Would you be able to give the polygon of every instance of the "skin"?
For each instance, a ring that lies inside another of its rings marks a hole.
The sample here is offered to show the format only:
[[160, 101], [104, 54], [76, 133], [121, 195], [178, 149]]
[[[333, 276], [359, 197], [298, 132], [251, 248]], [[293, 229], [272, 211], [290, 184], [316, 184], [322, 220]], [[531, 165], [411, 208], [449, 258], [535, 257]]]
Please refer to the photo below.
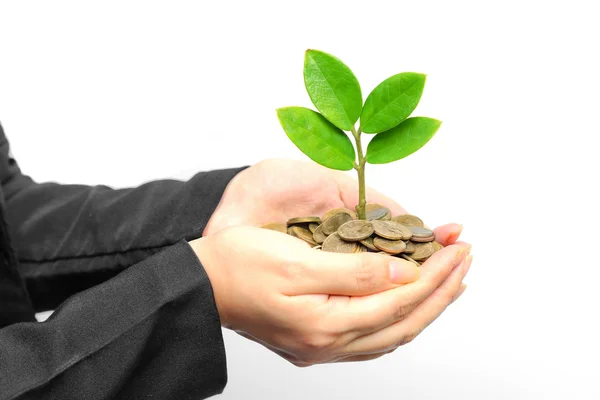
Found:
[[[344, 207], [353, 208], [357, 201], [357, 182], [346, 175], [311, 163], [286, 160], [265, 160], [243, 171], [231, 181], [204, 232], [204, 237], [190, 242], [210, 279], [222, 325], [253, 341], [260, 343], [292, 363], [302, 367], [320, 363], [362, 361], [378, 358], [411, 341], [442, 313], [467, 288], [462, 282], [471, 264], [470, 245], [457, 240], [463, 227], [454, 223], [435, 228], [436, 239], [446, 247], [435, 254], [420, 268], [405, 260], [377, 253], [339, 254], [316, 251], [303, 241], [288, 235], [256, 227], [271, 222], [284, 222], [291, 217], [323, 214], [331, 208]], [[367, 189], [368, 202], [386, 205], [394, 215], [407, 213], [399, 204], [372, 189]]]

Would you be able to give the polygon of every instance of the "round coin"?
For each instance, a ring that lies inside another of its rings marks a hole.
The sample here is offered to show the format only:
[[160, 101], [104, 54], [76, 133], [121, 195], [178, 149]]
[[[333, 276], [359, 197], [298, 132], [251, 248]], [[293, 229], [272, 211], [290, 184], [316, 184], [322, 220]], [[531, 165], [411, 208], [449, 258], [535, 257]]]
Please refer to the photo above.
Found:
[[320, 224], [321, 223], [309, 223], [308, 227], [311, 232], [314, 233], [316, 229]]
[[323, 215], [322, 220], [324, 221], [328, 219], [334, 215], [340, 213], [345, 213], [351, 216], [353, 220], [357, 220], [358, 218], [356, 212], [350, 209], [346, 208], [336, 208], [329, 210]]
[[373, 241], [373, 237], [369, 237], [360, 241], [360, 243], [367, 247], [369, 249], [375, 251], [381, 251], [376, 247], [374, 246]]
[[372, 225], [370, 222], [362, 220], [352, 220], [354, 221], [349, 221], [340, 226], [337, 231], [338, 235], [343, 239], [347, 241], [359, 241], [365, 239], [369, 237], [373, 234], [374, 230]]
[[391, 212], [388, 208], [381, 205], [372, 203], [373, 204], [366, 204], [365, 210], [366, 216], [367, 221], [377, 220], [391, 220]]
[[415, 246], [413, 242], [409, 241], [405, 241], [406, 247], [406, 248], [404, 251], [404, 253], [409, 253], [409, 254], [414, 252], [415, 250]]
[[379, 236], [387, 239], [394, 240], [407, 240], [411, 238], [412, 234], [411, 230], [407, 227], [396, 222], [390, 221], [385, 221], [373, 220], [371, 222], [375, 232]]
[[405, 254], [401, 254], [401, 257], [409, 261], [410, 261], [418, 266], [420, 265], [419, 263], [410, 257]]
[[324, 234], [330, 235], [336, 232], [339, 228], [343, 224], [352, 220], [352, 218], [348, 213], [341, 212], [332, 216], [323, 222], [321, 226]]
[[287, 228], [285, 224], [281, 223], [271, 223], [269, 224], [268, 224], [261, 226], [261, 228], [266, 229], [272, 230], [284, 233], [287, 233]]
[[356, 253], [368, 252], [369, 250], [369, 249], [358, 242], [355, 242], [358, 244], [357, 249], [355, 252]]
[[412, 233], [412, 238], [427, 238], [433, 236], [434, 236], [434, 232], [432, 230], [422, 227], [412, 226], [408, 226]]
[[433, 242], [436, 236], [432, 235], [428, 237], [417, 237], [413, 236], [411, 239], [411, 241], [416, 242]]
[[293, 237], [294, 236], [306, 242], [312, 246], [316, 246], [318, 243], [315, 242], [313, 238], [313, 233], [308, 230], [308, 229], [298, 225], [295, 225], [291, 227], [293, 233]]
[[428, 242], [426, 243], [416, 243], [414, 244], [415, 248], [415, 250], [411, 255], [410, 257], [414, 260], [419, 261], [426, 259], [434, 253], [434, 248], [432, 242]]
[[445, 247], [438, 242], [437, 241], [433, 241], [434, 252], [436, 252], [442, 249], [443, 248]]
[[398, 254], [404, 251], [407, 245], [401, 240], [390, 240], [379, 237], [375, 237], [373, 240], [374, 246], [381, 250], [382, 250], [390, 254]]
[[322, 246], [323, 251], [339, 253], [354, 253], [359, 252], [359, 246], [360, 246], [358, 242], [348, 242], [343, 240], [337, 233], [333, 233], [327, 237]]
[[411, 226], [424, 227], [424, 223], [423, 222], [420, 218], [413, 215], [407, 214], [403, 214], [405, 215], [398, 215], [393, 217], [392, 220], [393, 221], [397, 222], [406, 226]]
[[323, 232], [322, 227], [323, 225], [322, 224], [318, 226], [313, 233], [313, 239], [316, 243], [321, 244], [324, 242], [328, 235], [325, 235]]
[[320, 225], [321, 221], [320, 217], [314, 216], [308, 216], [306, 217], [300, 217], [292, 218], [287, 221], [288, 226], [297, 224], [310, 223], [316, 223]]

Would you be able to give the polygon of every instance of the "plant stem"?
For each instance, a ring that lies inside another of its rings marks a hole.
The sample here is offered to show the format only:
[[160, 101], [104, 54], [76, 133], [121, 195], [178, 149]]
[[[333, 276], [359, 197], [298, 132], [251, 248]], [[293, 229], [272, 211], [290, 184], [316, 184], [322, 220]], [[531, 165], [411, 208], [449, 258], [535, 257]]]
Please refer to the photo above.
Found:
[[357, 149], [358, 157], [358, 164], [354, 167], [357, 171], [358, 175], [359, 193], [359, 201], [356, 209], [359, 219], [366, 220], [366, 212], [365, 208], [366, 204], [365, 185], [365, 168], [366, 162], [363, 153], [361, 141], [361, 134], [360, 129], [358, 132], [353, 126], [352, 133], [355, 139]]

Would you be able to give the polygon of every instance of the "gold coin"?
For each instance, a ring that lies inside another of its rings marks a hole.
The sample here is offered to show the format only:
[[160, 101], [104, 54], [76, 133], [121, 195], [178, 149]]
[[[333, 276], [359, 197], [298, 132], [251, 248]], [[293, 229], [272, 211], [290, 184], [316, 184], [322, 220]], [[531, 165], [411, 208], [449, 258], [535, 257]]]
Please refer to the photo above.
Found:
[[360, 243], [367, 247], [369, 249], [375, 251], [381, 251], [376, 247], [374, 246], [373, 241], [373, 237], [369, 237], [360, 241]]
[[434, 232], [431, 230], [426, 228], [413, 226], [409, 226], [407, 227], [411, 230], [412, 234], [411, 240], [414, 242], [430, 242], [434, 240], [435, 239]]
[[433, 242], [435, 238], [435, 236], [433, 235], [429, 237], [420, 238], [418, 237], [412, 237], [411, 240], [416, 243], [417, 242]]
[[423, 222], [419, 217], [413, 215], [407, 214], [403, 214], [405, 215], [398, 215], [393, 217], [392, 220], [393, 221], [397, 222], [406, 226], [411, 226], [424, 227], [424, 223]]
[[348, 213], [341, 212], [332, 216], [326, 220], [322, 224], [322, 229], [324, 234], [329, 235], [336, 233], [339, 228], [343, 224], [352, 220], [352, 218]]
[[309, 223], [308, 228], [312, 233], [314, 233], [316, 229], [320, 224], [321, 223]]
[[387, 239], [394, 240], [407, 240], [411, 238], [412, 234], [410, 229], [396, 222], [390, 221], [385, 221], [373, 220], [371, 222], [375, 232], [379, 236]]
[[432, 242], [429, 242], [425, 243], [414, 243], [415, 249], [415, 251], [411, 254], [411, 258], [412, 258], [417, 261], [420, 261], [425, 259], [432, 255], [434, 252], [434, 248]]
[[391, 211], [387, 207], [373, 203], [369, 203], [371, 204], [366, 204], [365, 208], [366, 218], [368, 221], [377, 220], [391, 220]]
[[358, 242], [348, 242], [343, 240], [337, 233], [333, 233], [327, 237], [322, 246], [322, 250], [325, 251], [339, 253], [356, 253], [360, 251]]
[[408, 226], [412, 233], [412, 237], [415, 238], [427, 238], [434, 235], [434, 233], [432, 230], [422, 227], [412, 226]]
[[287, 233], [287, 229], [285, 224], [281, 223], [271, 223], [269, 224], [268, 224], [261, 226], [261, 228], [266, 229], [272, 230], [284, 233]]
[[328, 219], [334, 215], [340, 213], [345, 213], [351, 216], [353, 220], [357, 220], [358, 218], [356, 212], [350, 209], [346, 208], [336, 208], [329, 210], [323, 215], [322, 220], [324, 221]]
[[316, 243], [321, 244], [324, 242], [328, 235], [326, 235], [324, 234], [322, 229], [323, 225], [322, 224], [318, 226], [313, 233], [313, 239]]
[[359, 242], [355, 242], [359, 245], [357, 246], [357, 250], [354, 252], [357, 253], [368, 252], [368, 248], [362, 245], [363, 244], [358, 244]]
[[437, 241], [433, 241], [434, 252], [436, 252], [442, 249], [443, 248], [445, 247], [438, 242]]
[[412, 262], [418, 266], [420, 265], [419, 263], [412, 258], [408, 256], [405, 254], [401, 254], [401, 257], [407, 260]]
[[298, 225], [293, 225], [295, 226], [290, 227], [292, 232], [293, 232], [293, 236], [294, 236], [306, 242], [312, 246], [316, 246], [318, 243], [315, 242], [313, 238], [313, 233], [308, 230], [308, 229]]
[[288, 234], [292, 236], [296, 237], [294, 231], [293, 233], [292, 227], [287, 227], [287, 234]]
[[374, 230], [372, 225], [370, 222], [362, 220], [352, 220], [354, 221], [349, 221], [340, 226], [337, 231], [338, 235], [343, 239], [347, 241], [359, 241], [365, 239], [369, 237], [373, 234]]
[[409, 241], [405, 241], [406, 247], [406, 248], [404, 251], [404, 253], [409, 253], [409, 254], [414, 252], [415, 250], [415, 246], [413, 242]]
[[390, 254], [398, 254], [404, 251], [407, 245], [401, 240], [390, 240], [379, 237], [374, 237], [373, 242], [374, 246], [381, 250], [382, 250]]
[[315, 216], [308, 216], [306, 217], [300, 217], [292, 218], [287, 221], [288, 226], [297, 224], [310, 223], [315, 223], [319, 224], [321, 223], [321, 219], [319, 217]]

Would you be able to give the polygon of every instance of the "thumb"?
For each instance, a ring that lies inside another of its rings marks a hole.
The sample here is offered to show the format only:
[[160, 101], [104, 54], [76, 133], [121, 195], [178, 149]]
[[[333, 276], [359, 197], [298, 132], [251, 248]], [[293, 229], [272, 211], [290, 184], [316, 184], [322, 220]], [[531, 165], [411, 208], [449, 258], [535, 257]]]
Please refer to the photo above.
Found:
[[452, 223], [450, 224], [443, 225], [434, 229], [435, 236], [436, 240], [444, 246], [448, 246], [454, 244], [458, 239], [462, 231], [462, 225]]
[[321, 294], [355, 296], [363, 296], [385, 291], [403, 284], [414, 282], [419, 278], [419, 269], [415, 264], [406, 260], [381, 254], [373, 253], [343, 254], [311, 250], [303, 260], [303, 277], [300, 284], [296, 286], [297, 294]]

